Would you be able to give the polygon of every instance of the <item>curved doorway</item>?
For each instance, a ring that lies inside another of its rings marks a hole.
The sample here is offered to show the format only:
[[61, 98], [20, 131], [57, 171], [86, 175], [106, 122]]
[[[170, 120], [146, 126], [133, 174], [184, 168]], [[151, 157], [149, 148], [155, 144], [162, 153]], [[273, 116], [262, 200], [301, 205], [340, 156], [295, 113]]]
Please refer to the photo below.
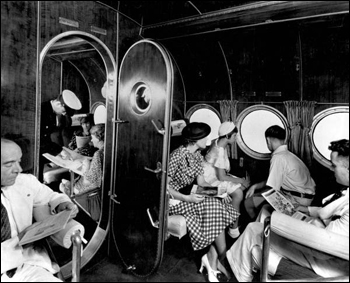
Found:
[[[93, 111], [92, 106], [98, 102], [105, 104], [108, 111], [108, 115], [114, 115], [116, 88], [116, 72], [115, 61], [112, 54], [103, 42], [94, 36], [85, 32], [75, 31], [70, 31], [61, 34], [50, 40], [40, 53], [40, 58], [38, 71], [36, 111], [36, 136], [40, 137], [40, 121], [45, 118], [41, 116], [41, 104], [46, 94], [42, 92], [52, 82], [58, 81], [59, 85], [56, 89], [57, 94], [55, 94], [49, 99], [55, 99], [62, 90], [68, 88], [75, 88], [76, 95], [82, 102], [82, 113], [75, 113], [80, 114]], [[101, 246], [107, 234], [109, 219], [109, 200], [108, 191], [110, 184], [111, 159], [113, 144], [112, 139], [107, 137], [113, 136], [114, 129], [111, 116], [105, 122], [105, 142], [104, 144], [105, 156], [103, 164], [103, 171], [101, 191], [101, 211], [97, 221], [92, 219], [81, 208], [76, 220], [85, 226], [85, 238], [88, 242], [83, 245], [83, 255], [81, 261], [82, 267], [89, 262]], [[67, 278], [71, 276], [71, 254], [62, 248], [58, 247], [60, 258], [59, 263], [64, 277]], [[37, 137], [35, 148], [35, 175], [38, 176], [39, 166], [40, 138]], [[43, 76], [45, 68], [50, 68], [54, 71], [45, 73], [52, 76]], [[106, 81], [105, 92], [105, 97], [101, 94], [101, 90]], [[45, 65], [49, 58], [52, 64]], [[69, 80], [73, 75], [74, 79]], [[79, 75], [79, 79], [74, 78]]]

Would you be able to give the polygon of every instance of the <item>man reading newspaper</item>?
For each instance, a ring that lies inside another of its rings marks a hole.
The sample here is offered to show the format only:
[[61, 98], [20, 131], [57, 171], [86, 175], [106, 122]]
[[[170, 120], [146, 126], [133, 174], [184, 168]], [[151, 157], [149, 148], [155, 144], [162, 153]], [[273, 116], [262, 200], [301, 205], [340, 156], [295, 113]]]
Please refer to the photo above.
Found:
[[310, 205], [314, 197], [316, 186], [306, 165], [298, 157], [288, 150], [286, 143], [286, 130], [277, 125], [273, 125], [265, 131], [265, 136], [268, 149], [272, 152], [269, 173], [267, 180], [254, 184], [248, 189], [245, 197], [244, 206], [246, 211], [251, 219], [254, 220], [261, 208], [266, 202], [261, 193], [266, 191], [272, 188], [281, 192], [293, 203], [308, 206]]
[[[325, 224], [325, 229], [349, 238], [349, 140], [338, 140], [330, 144], [332, 169], [337, 182], [347, 187], [347, 189], [340, 193], [336, 199], [333, 194], [329, 197], [334, 201], [328, 203], [323, 207], [308, 207], [307, 210], [310, 216], [321, 219]], [[297, 244], [279, 236], [272, 232], [270, 240], [270, 253], [268, 267], [269, 274], [274, 275], [282, 258], [288, 259], [299, 265], [309, 268], [322, 277], [349, 276], [349, 261], [327, 254], [319, 252], [305, 246]], [[261, 267], [261, 261], [263, 223], [259, 222], [253, 222], [248, 225], [244, 232], [232, 246], [227, 253], [227, 257], [231, 268], [237, 280], [245, 282], [252, 281], [255, 271]], [[317, 233], [313, 237], [318, 238]], [[294, 227], [290, 227], [291, 231]]]
[[[294, 206], [291, 201], [290, 201], [280, 192], [274, 189], [272, 189], [262, 194], [262, 195], [272, 207], [274, 209], [279, 212], [314, 225], [318, 227], [325, 227], [324, 223], [321, 218], [315, 217], [311, 217], [304, 213], [299, 211], [300, 208], [306, 208], [302, 210], [307, 213], [307, 207], [296, 205], [298, 206]], [[270, 215], [271, 211], [271, 207], [267, 205], [262, 208], [258, 217], [256, 221], [263, 222], [265, 217]]]
[[30, 244], [23, 246], [19, 244], [19, 234], [32, 224], [34, 206], [49, 205], [52, 212], [58, 213], [65, 210], [70, 210], [69, 218], [74, 218], [78, 212], [78, 208], [70, 201], [69, 197], [64, 194], [54, 192], [48, 187], [38, 181], [36, 177], [30, 174], [22, 174], [22, 169], [20, 163], [22, 156], [21, 148], [17, 144], [12, 141], [1, 138], [1, 190], [2, 188], [1, 200], [1, 282], [60, 282], [61, 280], [53, 275], [59, 271], [57, 264], [52, 263], [47, 253], [43, 250]]

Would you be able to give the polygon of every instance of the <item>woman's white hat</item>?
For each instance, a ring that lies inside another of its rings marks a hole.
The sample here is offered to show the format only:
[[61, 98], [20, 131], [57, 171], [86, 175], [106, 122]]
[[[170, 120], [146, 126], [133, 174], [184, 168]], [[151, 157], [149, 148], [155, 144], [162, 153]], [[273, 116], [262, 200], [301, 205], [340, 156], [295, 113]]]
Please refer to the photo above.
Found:
[[236, 127], [234, 123], [230, 121], [225, 121], [227, 122], [223, 122], [220, 126], [218, 132], [219, 137], [224, 136], [232, 132], [235, 128]]

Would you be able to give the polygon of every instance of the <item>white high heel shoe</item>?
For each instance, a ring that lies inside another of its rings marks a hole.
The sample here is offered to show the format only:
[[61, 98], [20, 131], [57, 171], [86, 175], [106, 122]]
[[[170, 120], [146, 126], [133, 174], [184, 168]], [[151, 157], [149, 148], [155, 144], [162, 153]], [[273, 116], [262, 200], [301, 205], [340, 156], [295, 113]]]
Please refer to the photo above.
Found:
[[221, 273], [220, 272], [212, 269], [209, 263], [208, 258], [206, 253], [201, 259], [201, 268], [200, 266], [199, 272], [202, 274], [204, 266], [206, 269], [208, 274], [208, 278], [209, 282], [219, 282], [218, 277], [217, 279], [217, 274]]

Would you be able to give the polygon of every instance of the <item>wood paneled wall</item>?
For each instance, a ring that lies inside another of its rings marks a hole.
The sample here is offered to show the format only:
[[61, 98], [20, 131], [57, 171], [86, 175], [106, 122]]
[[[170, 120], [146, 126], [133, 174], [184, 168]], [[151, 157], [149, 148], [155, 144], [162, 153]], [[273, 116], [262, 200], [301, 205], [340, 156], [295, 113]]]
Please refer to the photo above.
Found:
[[[37, 90], [36, 85], [37, 81], [38, 55], [50, 40], [63, 32], [70, 31], [82, 31], [92, 34], [103, 42], [109, 49], [116, 60], [120, 61], [123, 55], [130, 46], [139, 39], [139, 26], [127, 18], [119, 16], [117, 11], [94, 1], [39, 1], [1, 1], [1, 8], [1, 104], [1, 135], [17, 139], [23, 146], [24, 155], [22, 159], [23, 170], [34, 173], [34, 154], [36, 134], [35, 135], [37, 102]], [[60, 63], [51, 62], [45, 65], [43, 72], [45, 79], [42, 91], [43, 95], [42, 100], [51, 99], [57, 96], [60, 90], [61, 79], [63, 88], [73, 86], [81, 88], [78, 92], [86, 94], [88, 86], [78, 82], [74, 82], [60, 76], [61, 68]], [[94, 84], [94, 78], [99, 80], [101, 73], [91, 70], [89, 80], [90, 88], [92, 95], [90, 103], [84, 110], [88, 111], [89, 106], [100, 99], [102, 86]], [[72, 26], [60, 23], [60, 18], [78, 23], [79, 27]], [[119, 57], [118, 46], [124, 53]], [[119, 24], [120, 20], [121, 32], [119, 32]], [[93, 61], [85, 64], [93, 65]]]
[[35, 1], [1, 1], [1, 135], [17, 140], [23, 147], [24, 154], [22, 160], [22, 166], [24, 170], [31, 170], [33, 167], [33, 161], [35, 133], [36, 87], [37, 50], [36, 37], [37, 15], [37, 5]]

